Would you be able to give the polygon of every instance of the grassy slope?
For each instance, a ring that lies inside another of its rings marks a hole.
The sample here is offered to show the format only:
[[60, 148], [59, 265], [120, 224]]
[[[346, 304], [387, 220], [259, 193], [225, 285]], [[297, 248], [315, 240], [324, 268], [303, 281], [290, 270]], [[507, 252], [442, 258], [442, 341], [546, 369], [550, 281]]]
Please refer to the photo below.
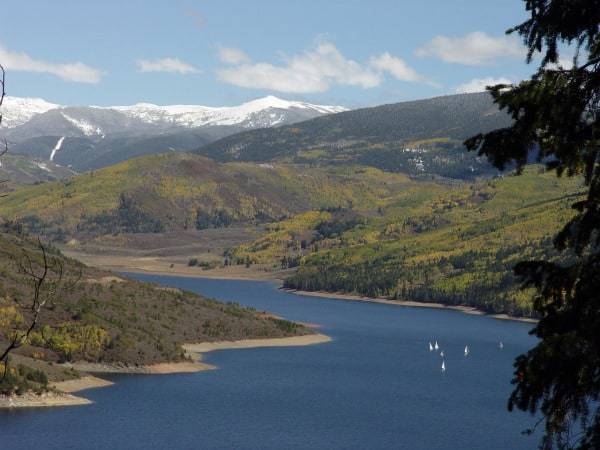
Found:
[[[278, 265], [282, 257], [292, 258], [301, 256], [301, 264], [296, 275], [286, 281], [287, 286], [301, 289], [337, 291], [406, 299], [430, 300], [473, 305], [487, 310], [529, 315], [531, 311], [530, 296], [519, 290], [510, 269], [522, 258], [534, 258], [542, 255], [553, 256], [550, 240], [571, 215], [570, 207], [581, 188], [579, 179], [557, 180], [553, 174], [538, 174], [536, 168], [530, 168], [525, 175], [472, 184], [459, 184], [444, 190], [416, 189], [385, 200], [378, 215], [367, 217], [364, 222], [347, 231], [324, 238], [314, 231], [320, 222], [341, 223], [334, 217], [308, 213], [270, 227], [271, 231], [254, 242], [237, 247], [233, 253], [238, 259]], [[300, 239], [305, 240], [303, 250]]]
[[[188, 292], [163, 288], [147, 283], [117, 279], [109, 273], [87, 267], [52, 250], [52, 255], [65, 265], [67, 278], [72, 279], [82, 270], [83, 276], [73, 289], [61, 293], [53, 304], [43, 311], [40, 327], [33, 333], [31, 344], [16, 351], [19, 355], [45, 362], [67, 361], [114, 362], [130, 364], [146, 364], [181, 360], [183, 356], [180, 344], [187, 342], [198, 342], [268, 337], [279, 337], [308, 333], [306, 329], [286, 321], [271, 319], [239, 305], [219, 303]], [[12, 233], [2, 232], [0, 236], [0, 348], [4, 348], [10, 330], [17, 324], [26, 324], [31, 313], [25, 306], [31, 294], [30, 280], [21, 274], [19, 267], [24, 251], [36, 258], [40, 256], [34, 244], [28, 239]]]
[[[11, 220], [35, 215], [49, 227], [60, 228], [72, 235], [76, 231], [94, 234], [108, 234], [122, 230], [114, 217], [119, 208], [121, 195], [126, 195], [132, 202], [136, 214], [128, 214], [143, 225], [146, 218], [151, 217], [166, 230], [194, 227], [198, 211], [214, 216], [220, 211], [234, 222], [245, 223], [276, 219], [307, 210], [333, 206], [349, 206], [367, 208], [384, 198], [412, 184], [404, 175], [385, 173], [373, 168], [333, 167], [318, 169], [302, 166], [281, 165], [267, 166], [250, 163], [237, 163], [219, 164], [201, 156], [179, 153], [138, 158], [67, 180], [22, 189], [4, 198], [0, 207], [0, 214]], [[109, 217], [109, 225], [98, 227], [99, 217]]]

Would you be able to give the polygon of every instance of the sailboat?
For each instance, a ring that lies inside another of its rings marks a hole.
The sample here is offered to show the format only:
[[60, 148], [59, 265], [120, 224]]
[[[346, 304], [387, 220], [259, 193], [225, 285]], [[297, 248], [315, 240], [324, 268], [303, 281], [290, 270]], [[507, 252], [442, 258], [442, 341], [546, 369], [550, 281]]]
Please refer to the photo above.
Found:
[[504, 346], [501, 340], [499, 343], [499, 348], [502, 349], [504, 348]]
[[464, 353], [465, 357], [469, 355], [469, 350], [468, 346], [469, 345], [465, 346]]
[[443, 361], [442, 364], [441, 369], [442, 373], [444, 373], [446, 369], [445, 366], [445, 361]]
[[431, 342], [429, 342], [429, 351], [433, 351], [434, 349]]
[[434, 347], [436, 351], [439, 349], [439, 346], [437, 341], [435, 341], [435, 343]]
[[444, 353], [443, 349], [440, 353], [440, 355], [443, 359], [444, 355]]

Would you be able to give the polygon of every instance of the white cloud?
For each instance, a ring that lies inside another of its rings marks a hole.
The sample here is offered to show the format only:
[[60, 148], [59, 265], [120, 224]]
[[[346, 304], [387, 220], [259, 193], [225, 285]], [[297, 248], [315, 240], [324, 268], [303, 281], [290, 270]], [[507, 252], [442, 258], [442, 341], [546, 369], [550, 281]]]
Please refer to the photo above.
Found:
[[551, 69], [555, 70], [558, 69], [569, 70], [573, 68], [574, 62], [574, 56], [569, 54], [564, 56], [559, 56], [558, 61], [555, 63], [549, 63], [546, 67], [547, 69]]
[[162, 58], [164, 59], [146, 60], [140, 60], [136, 61], [139, 71], [144, 72], [162, 72], [177, 73], [185, 75], [191, 73], [201, 73], [201, 70], [176, 58]]
[[499, 84], [510, 84], [513, 82], [509, 79], [504, 77], [496, 78], [490, 77], [486, 77], [488, 78], [474, 79], [466, 83], [460, 85], [456, 87], [456, 93], [468, 93], [481, 92], [485, 91], [487, 86], [493, 86]]
[[241, 50], [237, 48], [229, 47], [218, 47], [219, 58], [223, 63], [232, 65], [236, 65], [244, 63], [249, 63], [250, 59], [246, 53]]
[[290, 93], [300, 93], [323, 92], [329, 89], [329, 83], [324, 79], [318, 76], [311, 76], [311, 74], [296, 72], [288, 67], [279, 67], [266, 63], [258, 63], [251, 65], [248, 64], [220, 70], [217, 73], [219, 80], [235, 86], [246, 88], [264, 89]]
[[526, 54], [525, 48], [516, 37], [503, 36], [497, 37], [490, 36], [483, 32], [477, 31], [461, 37], [457, 37], [437, 36], [416, 51], [417, 56], [422, 57], [436, 57], [448, 63], [455, 63], [469, 65], [486, 65], [491, 64], [500, 59], [507, 58], [524, 58]]
[[361, 64], [345, 57], [333, 44], [326, 42], [321, 42], [313, 49], [284, 60], [284, 64], [278, 66], [268, 63], [245, 63], [216, 71], [218, 78], [222, 81], [239, 87], [265, 89], [293, 93], [326, 92], [332, 85], [353, 86], [358, 86], [365, 89], [379, 86], [383, 80], [384, 72], [388, 72], [398, 79], [405, 81], [419, 81], [424, 80], [416, 72], [400, 59], [387, 53], [371, 58], [370, 64]]
[[418, 73], [401, 59], [397, 57], [393, 56], [390, 53], [386, 52], [376, 57], [372, 57], [369, 64], [374, 68], [383, 72], [388, 72], [397, 79], [403, 81], [421, 81], [424, 79]]
[[7, 70], [46, 73], [54, 75], [66, 81], [85, 83], [98, 83], [102, 77], [100, 71], [80, 62], [68, 63], [53, 63], [33, 58], [25, 53], [12, 52], [0, 43], [0, 62]]

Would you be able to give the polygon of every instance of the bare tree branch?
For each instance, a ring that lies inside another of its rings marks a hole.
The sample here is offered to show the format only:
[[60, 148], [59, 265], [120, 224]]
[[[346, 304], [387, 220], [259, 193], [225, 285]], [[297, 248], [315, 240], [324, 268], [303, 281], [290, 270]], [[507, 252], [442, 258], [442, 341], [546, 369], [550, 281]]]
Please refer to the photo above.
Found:
[[[5, 81], [6, 73], [4, 67], [0, 63], [0, 127], [2, 123], [3, 115], [1, 109], [6, 95], [5, 88]], [[1, 165], [1, 158], [8, 153], [9, 149], [7, 138], [3, 137], [3, 144], [0, 150], [0, 167]], [[0, 185], [3, 185], [10, 180], [0, 180]], [[0, 194], [0, 198], [6, 196], [6, 194]]]
[[[0, 107], [2, 106], [5, 96], [5, 77], [6, 73], [4, 68], [2, 64], [0, 64]], [[2, 115], [0, 112], [0, 125], [2, 120]]]
[[[72, 289], [82, 276], [82, 269], [75, 279], [70, 282], [65, 282], [65, 271], [63, 262], [57, 258], [49, 256], [46, 248], [38, 236], [37, 246], [41, 254], [41, 263], [36, 263], [29, 252], [24, 251], [20, 266], [21, 272], [31, 280], [33, 285], [33, 292], [31, 298], [31, 304], [26, 306], [33, 314], [26, 330], [15, 330], [7, 346], [0, 354], [0, 362], [4, 364], [4, 373], [0, 381], [3, 381], [6, 375], [9, 362], [10, 353], [26, 344], [31, 334], [38, 325], [43, 309], [57, 298], [61, 291]], [[17, 302], [21, 308], [25, 306]]]

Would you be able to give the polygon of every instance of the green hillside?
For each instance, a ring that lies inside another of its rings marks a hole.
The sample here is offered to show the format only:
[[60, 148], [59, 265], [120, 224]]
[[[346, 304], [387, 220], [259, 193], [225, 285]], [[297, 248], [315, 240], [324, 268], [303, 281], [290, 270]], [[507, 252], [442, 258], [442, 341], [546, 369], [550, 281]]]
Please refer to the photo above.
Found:
[[[54, 364], [59, 362], [80, 361], [140, 365], [183, 360], [182, 343], [266, 337], [279, 337], [308, 333], [307, 329], [286, 321], [270, 318], [235, 304], [224, 304], [189, 293], [116, 277], [110, 273], [84, 266], [76, 261], [62, 256], [57, 250], [49, 248], [50, 261], [57, 261], [64, 266], [63, 288], [42, 313], [39, 325], [31, 335], [30, 345], [19, 348], [12, 357], [14, 372], [0, 384], [0, 392], [37, 387], [47, 377], [58, 379], [78, 376], [72, 371]], [[32, 314], [29, 301], [33, 287], [31, 278], [24, 275], [21, 265], [25, 253], [32, 257], [34, 270], [40, 272], [41, 254], [34, 242], [5, 225], [0, 235], [0, 349], [4, 350], [15, 329], [21, 329], [30, 322]], [[43, 295], [49, 294], [57, 278], [52, 274]], [[37, 369], [47, 374], [41, 376]], [[74, 282], [73, 288], [66, 288]]]
[[0, 206], [0, 216], [16, 221], [27, 229], [64, 242], [72, 238], [85, 241], [101, 236], [231, 227], [255, 227], [254, 233], [264, 230], [257, 240], [240, 244], [238, 238], [224, 254], [209, 254], [209, 265], [262, 265], [266, 268], [297, 268], [297, 273], [285, 282], [288, 287], [310, 290], [339, 291], [394, 298], [474, 305], [492, 311], [530, 315], [529, 297], [518, 290], [511, 268], [521, 258], [552, 254], [551, 238], [557, 230], [541, 224], [564, 223], [571, 213], [570, 206], [581, 187], [575, 179], [559, 180], [532, 165], [523, 177], [508, 176], [467, 181], [444, 178], [427, 179], [390, 172], [367, 166], [237, 162], [219, 163], [202, 156], [182, 153], [170, 153], [139, 158], [65, 180], [22, 188], [4, 198]]
[[348, 211], [329, 211], [306, 213], [270, 226], [267, 233], [254, 242], [236, 247], [229, 253], [233, 263], [249, 260], [253, 263], [284, 267], [299, 266], [297, 273], [285, 281], [286, 287], [312, 291], [319, 290], [414, 300], [472, 305], [490, 311], [527, 315], [531, 314], [530, 296], [517, 289], [518, 285], [512, 274], [512, 265], [524, 258], [535, 258], [543, 255], [554, 256], [551, 241], [561, 223], [565, 223], [572, 213], [570, 207], [582, 189], [579, 181], [574, 179], [556, 179], [553, 174], [541, 174], [532, 166], [522, 177], [512, 176], [470, 184], [458, 184], [435, 190], [428, 188], [412, 190], [380, 203], [379, 214], [369, 216], [352, 214]]
[[33, 231], [60, 238], [71, 236], [93, 236], [118, 233], [156, 232], [189, 228], [204, 228], [228, 226], [234, 224], [251, 224], [276, 221], [293, 214], [313, 209], [332, 207], [373, 208], [381, 200], [416, 184], [404, 175], [387, 173], [372, 168], [332, 167], [317, 169], [302, 165], [239, 163], [219, 164], [205, 157], [182, 153], [170, 153], [162, 155], [137, 158], [107, 168], [77, 176], [67, 180], [24, 188], [7, 196], [0, 204], [0, 214], [6, 218], [20, 221]]

